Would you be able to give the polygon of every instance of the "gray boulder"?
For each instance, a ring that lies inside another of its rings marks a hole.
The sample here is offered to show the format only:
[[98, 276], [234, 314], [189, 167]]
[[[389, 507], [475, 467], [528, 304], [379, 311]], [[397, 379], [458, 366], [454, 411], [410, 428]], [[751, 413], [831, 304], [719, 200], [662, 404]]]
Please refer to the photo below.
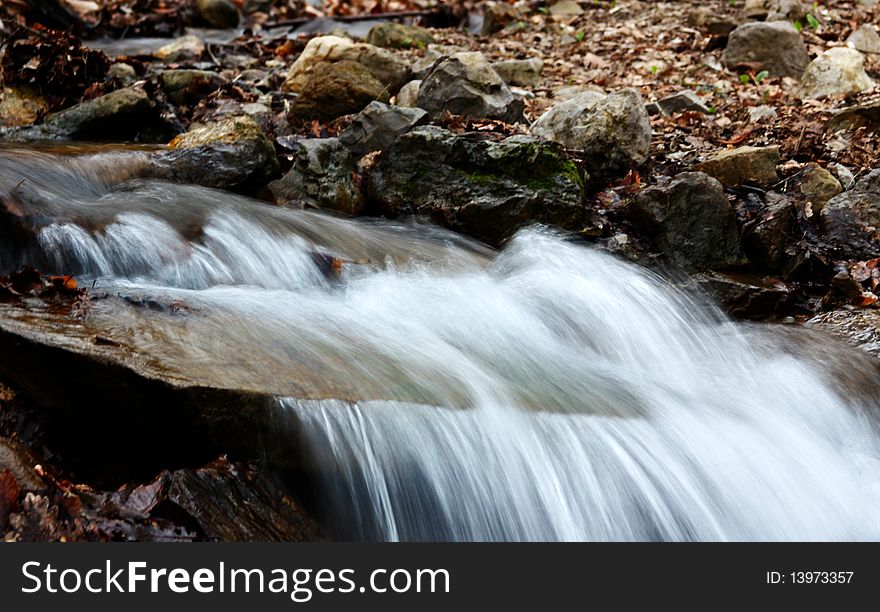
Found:
[[735, 212], [728, 201], [721, 183], [704, 173], [680, 173], [666, 184], [645, 188], [627, 207], [627, 214], [638, 227], [652, 240], [656, 247], [669, 257], [672, 261], [689, 270], [726, 269], [742, 266], [747, 262], [741, 245]]
[[738, 27], [730, 34], [727, 46], [722, 55], [722, 61], [726, 67], [732, 70], [745, 66], [755, 70], [767, 70], [771, 76], [800, 78], [809, 61], [809, 56], [801, 35], [789, 21], [775, 21], [744, 24]]
[[339, 142], [355, 155], [360, 156], [373, 151], [384, 151], [400, 135], [427, 121], [428, 113], [422, 109], [393, 106], [375, 100], [356, 116], [339, 137]]
[[418, 106], [428, 111], [432, 118], [439, 118], [447, 112], [475, 119], [494, 119], [515, 123], [523, 119], [524, 103], [513, 94], [503, 80], [480, 52], [460, 52], [440, 61], [421, 84], [418, 97]]
[[842, 258], [863, 260], [880, 257], [880, 169], [873, 170], [857, 182], [851, 190], [844, 192], [829, 200], [821, 210], [821, 217], [825, 231], [826, 240]]
[[578, 230], [583, 222], [584, 210], [582, 202], [584, 186], [577, 169], [558, 145], [526, 136], [513, 136], [499, 142], [467, 138], [435, 126], [422, 126], [402, 135], [385, 152], [368, 179], [368, 194], [376, 208], [375, 212], [391, 217], [413, 214], [494, 245], [500, 245], [519, 228], [530, 223], [545, 223]]
[[590, 91], [583, 92], [554, 106], [544, 113], [530, 128], [533, 134], [562, 144], [565, 148], [582, 151], [594, 169], [601, 174], [614, 174], [626, 172], [629, 168], [643, 164], [647, 159], [650, 149], [651, 129], [646, 109], [639, 93], [633, 89], [625, 89], [605, 96], [599, 93]]
[[360, 214], [363, 210], [364, 200], [353, 178], [356, 170], [354, 159], [349, 151], [335, 138], [311, 138], [298, 140], [293, 166], [287, 174], [266, 186], [277, 204], [295, 204], [333, 210], [352, 215]]
[[414, 80], [408, 82], [401, 88], [396, 97], [396, 105], [403, 107], [418, 107], [418, 95], [422, 80]]

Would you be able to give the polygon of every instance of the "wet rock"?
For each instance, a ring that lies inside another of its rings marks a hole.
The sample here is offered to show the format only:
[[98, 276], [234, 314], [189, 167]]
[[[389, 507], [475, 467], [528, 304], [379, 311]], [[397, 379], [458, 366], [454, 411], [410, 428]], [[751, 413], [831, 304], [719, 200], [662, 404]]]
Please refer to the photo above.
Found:
[[536, 86], [540, 81], [543, 68], [543, 61], [538, 58], [530, 58], [528, 59], [522, 59], [506, 60], [492, 63], [492, 67], [507, 84], [513, 86]]
[[36, 492], [43, 491], [46, 487], [45, 483], [39, 476], [33, 468], [40, 462], [23, 446], [10, 438], [0, 437], [0, 474], [8, 469], [16, 479], [21, 492]]
[[235, 116], [214, 123], [198, 126], [172, 140], [167, 151], [156, 157], [158, 166], [165, 169], [173, 180], [241, 192], [254, 193], [277, 175], [279, 170], [274, 147], [254, 120], [246, 116]]
[[363, 213], [364, 199], [353, 178], [356, 172], [355, 161], [350, 151], [336, 138], [311, 138], [298, 140], [292, 169], [281, 178], [269, 184], [267, 188], [277, 204], [294, 204], [338, 211], [351, 215]]
[[24, 139], [56, 139], [118, 141], [132, 139], [156, 117], [156, 109], [146, 93], [142, 89], [135, 87], [127, 87], [85, 102], [48, 116], [43, 123], [33, 129], [19, 134]]
[[349, 39], [336, 36], [322, 36], [310, 40], [303, 51], [291, 67], [281, 89], [299, 94], [303, 90], [319, 67], [343, 61], [358, 63], [365, 67], [382, 86], [389, 95], [395, 93], [406, 81], [409, 74], [409, 65], [389, 51], [369, 44], [353, 42]]
[[483, 22], [480, 34], [484, 36], [493, 34], [519, 22], [523, 17], [521, 10], [513, 5], [502, 2], [493, 2], [486, 2], [483, 8]]
[[660, 113], [667, 115], [688, 111], [704, 113], [709, 113], [709, 109], [703, 100], [694, 92], [690, 90], [685, 90], [680, 92], [659, 100], [658, 102], [646, 105], [647, 112], [652, 115]]
[[362, 63], [344, 60], [339, 62], [318, 65], [312, 73], [312, 77], [302, 89], [291, 107], [292, 113], [297, 119], [316, 119], [328, 121], [341, 116], [359, 112], [367, 106], [371, 101], [378, 100], [385, 102], [389, 100], [387, 89]]
[[814, 213], [820, 213], [828, 201], [842, 192], [843, 188], [841, 184], [833, 174], [815, 163], [810, 163], [803, 171], [798, 188], [810, 204]]
[[173, 103], [179, 105], [193, 103], [223, 86], [228, 81], [220, 75], [214, 72], [200, 70], [180, 69], [178, 70], [165, 70], [160, 73], [160, 82], [169, 100]]
[[197, 61], [201, 58], [205, 51], [205, 43], [201, 38], [195, 35], [187, 35], [177, 38], [172, 42], [158, 49], [154, 55], [163, 62], [169, 63], [173, 63]]
[[401, 88], [396, 97], [396, 105], [403, 107], [418, 107], [418, 95], [422, 82], [421, 80], [414, 80], [408, 82]]
[[196, 0], [195, 5], [196, 10], [199, 17], [208, 24], [216, 28], [233, 28], [237, 26], [239, 22], [239, 16], [238, 11], [234, 3], [230, 0]]
[[825, 231], [826, 239], [842, 258], [864, 260], [880, 256], [880, 170], [873, 170], [855, 184], [850, 190], [842, 193], [828, 201], [821, 211], [821, 217]]
[[524, 105], [522, 100], [516, 98], [502, 79], [480, 52], [461, 52], [440, 61], [422, 83], [419, 90], [418, 106], [426, 110], [434, 118], [442, 117], [446, 112], [475, 119], [496, 119], [511, 123], [522, 121]]
[[864, 71], [864, 56], [856, 50], [845, 47], [836, 47], [827, 50], [814, 59], [808, 66], [802, 76], [802, 82], [797, 94], [804, 99], [819, 99], [823, 98], [853, 95], [872, 88], [875, 84]]
[[424, 49], [430, 44], [434, 42], [434, 38], [429, 31], [424, 28], [392, 22], [383, 22], [372, 27], [367, 37], [368, 43], [379, 47], [405, 49], [413, 48]]
[[725, 186], [734, 186], [747, 182], [751, 182], [764, 185], [774, 184], [779, 180], [775, 169], [779, 159], [779, 151], [777, 146], [763, 147], [754, 147], [748, 146], [723, 151], [696, 165], [694, 170], [706, 173], [718, 180]]
[[647, 159], [650, 147], [651, 129], [646, 109], [639, 93], [633, 89], [626, 89], [604, 96], [595, 92], [584, 92], [554, 106], [544, 113], [530, 128], [533, 134], [562, 144], [565, 148], [581, 151], [589, 161], [591, 170], [603, 174], [625, 173], [629, 168], [643, 164]]
[[48, 112], [48, 103], [35, 89], [22, 86], [20, 87], [10, 87], [0, 90], [0, 127], [24, 126], [34, 123]]
[[695, 172], [681, 173], [666, 184], [645, 188], [626, 208], [627, 214], [638, 227], [647, 234], [655, 246], [677, 264], [689, 270], [734, 268], [745, 264], [746, 260], [741, 244], [735, 213], [729, 202], [720, 183], [706, 174]]
[[427, 217], [439, 224], [495, 245], [501, 244], [519, 228], [530, 223], [545, 223], [567, 228], [580, 228], [584, 212], [582, 204], [583, 184], [576, 168], [558, 145], [525, 136], [513, 136], [499, 142], [469, 139], [438, 127], [427, 126], [417, 128], [398, 138], [384, 154], [369, 178], [368, 187], [371, 200], [376, 203], [379, 213], [392, 217], [411, 214]]
[[196, 470], [179, 470], [172, 473], [168, 479], [167, 500], [178, 506], [197, 522], [201, 533], [209, 540], [228, 542], [246, 542], [315, 541], [319, 539], [321, 531], [316, 522], [292, 499], [278, 480], [259, 471], [246, 471], [232, 470], [222, 463], [216, 466], [212, 464]]
[[784, 312], [791, 299], [791, 293], [787, 286], [780, 281], [755, 275], [737, 274], [723, 274], [715, 272], [707, 272], [694, 275], [691, 279], [701, 291], [708, 295], [732, 316], [743, 319], [764, 319]]
[[818, 315], [807, 321], [806, 325], [827, 331], [848, 341], [876, 358], [880, 359], [880, 310], [874, 309], [840, 309]]
[[785, 248], [795, 234], [793, 230], [797, 214], [796, 208], [791, 200], [775, 192], [768, 192], [765, 198], [765, 208], [757, 213], [754, 218], [743, 226], [743, 244], [746, 254], [757, 269], [763, 272], [776, 273], [781, 270], [786, 258]]
[[427, 121], [428, 113], [422, 109], [416, 108], [406, 108], [398, 106], [391, 106], [375, 100], [356, 116], [339, 137], [339, 142], [351, 151], [357, 157], [373, 151], [383, 151], [400, 135]]
[[728, 44], [722, 55], [722, 61], [727, 68], [735, 70], [739, 67], [747, 67], [753, 70], [767, 70], [771, 76], [800, 78], [809, 61], [807, 50], [800, 33], [787, 20], [774, 22], [750, 23], [739, 26], [730, 34]]

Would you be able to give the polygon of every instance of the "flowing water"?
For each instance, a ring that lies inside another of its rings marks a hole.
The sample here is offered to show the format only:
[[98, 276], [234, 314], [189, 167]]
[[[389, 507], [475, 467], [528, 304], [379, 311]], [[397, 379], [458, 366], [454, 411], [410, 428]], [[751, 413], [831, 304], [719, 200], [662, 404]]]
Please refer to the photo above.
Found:
[[[168, 362], [199, 362], [208, 370], [271, 390], [298, 425], [298, 435], [317, 469], [316, 484], [326, 520], [342, 538], [395, 540], [705, 540], [876, 539], [878, 535], [878, 440], [873, 417], [880, 400], [860, 387], [843, 383], [830, 372], [848, 359], [847, 352], [826, 346], [813, 358], [798, 355], [798, 340], [730, 322], [699, 298], [686, 295], [653, 274], [540, 228], [521, 231], [500, 254], [435, 228], [345, 220], [310, 212], [280, 209], [218, 191], [136, 179], [148, 151], [77, 153], [0, 150], [0, 192], [7, 210], [31, 228], [34, 237], [1, 254], [4, 267], [25, 260], [59, 273], [73, 273], [97, 291], [180, 306], [130, 317], [96, 308], [95, 320], [165, 348]], [[285, 394], [283, 382], [289, 377], [303, 393]], [[346, 263], [328, 271], [329, 257]], [[802, 352], [811, 351], [805, 331]]]

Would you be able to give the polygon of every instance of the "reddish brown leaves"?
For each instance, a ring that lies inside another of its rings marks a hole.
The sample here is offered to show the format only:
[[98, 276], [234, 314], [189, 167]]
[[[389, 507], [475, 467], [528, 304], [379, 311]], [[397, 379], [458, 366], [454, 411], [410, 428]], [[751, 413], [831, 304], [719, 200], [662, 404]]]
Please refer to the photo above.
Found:
[[68, 33], [37, 26], [33, 29], [19, 28], [10, 34], [0, 64], [0, 75], [6, 85], [27, 85], [39, 89], [47, 99], [51, 110], [58, 110], [80, 101], [87, 92], [93, 97], [102, 93], [101, 87], [110, 66], [110, 61], [104, 53], [83, 47], [78, 38]]
[[14, 272], [10, 273], [8, 277], [0, 276], [0, 298], [15, 299], [26, 297], [37, 297], [47, 301], [64, 300], [74, 300], [85, 295], [85, 290], [79, 288], [75, 279], [71, 276], [44, 276], [36, 269], [29, 267], [24, 267]]
[[853, 263], [849, 268], [851, 278], [863, 288], [862, 293], [854, 299], [854, 305], [861, 307], [867, 307], [876, 305], [880, 299], [878, 288], [880, 285], [880, 258], [876, 258], [870, 260]]

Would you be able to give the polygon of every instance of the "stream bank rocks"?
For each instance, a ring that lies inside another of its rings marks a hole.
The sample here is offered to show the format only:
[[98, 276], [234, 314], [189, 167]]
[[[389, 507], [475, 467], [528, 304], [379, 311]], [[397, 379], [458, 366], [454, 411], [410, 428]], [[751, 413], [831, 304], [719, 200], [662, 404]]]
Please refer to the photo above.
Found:
[[873, 170], [857, 182], [852, 189], [830, 199], [821, 210], [821, 217], [826, 234], [826, 238], [843, 258], [863, 260], [880, 257], [880, 170]]
[[358, 112], [374, 100], [389, 101], [387, 87], [372, 74], [364, 65], [353, 61], [343, 60], [329, 64], [319, 64], [312, 71], [312, 77], [302, 88], [292, 107], [292, 115], [298, 119], [331, 121], [341, 116]]
[[590, 91], [583, 92], [550, 108], [530, 127], [533, 134], [561, 144], [566, 148], [579, 151], [588, 159], [590, 168], [601, 174], [623, 174], [632, 167], [640, 166], [647, 160], [651, 142], [651, 129], [647, 112], [640, 94], [635, 89], [627, 89], [605, 95]]
[[340, 136], [339, 141], [349, 149], [355, 156], [361, 156], [369, 152], [385, 150], [400, 135], [421, 124], [427, 122], [428, 114], [424, 109], [388, 105], [377, 101], [373, 101], [357, 115], [356, 115]]
[[627, 213], [636, 225], [651, 238], [654, 244], [677, 264], [688, 270], [725, 269], [742, 267], [748, 262], [742, 249], [735, 212], [728, 201], [721, 184], [715, 179], [706, 174], [697, 172], [680, 173], [664, 185], [653, 186], [643, 190], [629, 205]]
[[801, 35], [788, 20], [768, 22], [748, 23], [738, 27], [730, 34], [727, 46], [722, 55], [722, 62], [727, 68], [734, 70], [743, 67], [753, 70], [766, 70], [771, 76], [800, 78], [810, 60], [806, 46]]
[[277, 176], [279, 168], [273, 145], [253, 119], [247, 116], [234, 116], [219, 121], [198, 126], [172, 140], [167, 151], [156, 156], [156, 163], [172, 180], [241, 192], [254, 192]]
[[359, 188], [355, 183], [356, 165], [350, 150], [341, 144], [338, 138], [312, 139], [301, 139], [297, 143], [293, 165], [290, 171], [281, 178], [270, 183], [267, 188], [275, 202], [281, 204], [292, 204], [332, 210], [355, 216], [363, 212], [364, 200]]
[[410, 72], [408, 64], [388, 50], [365, 43], [357, 43], [347, 38], [336, 36], [322, 36], [311, 39], [303, 51], [291, 67], [282, 86], [283, 90], [300, 94], [314, 77], [333, 73], [327, 66], [343, 61], [359, 64], [378, 82], [388, 96], [394, 93], [405, 83]]
[[515, 97], [505, 82], [480, 52], [459, 52], [439, 61], [419, 87], [417, 106], [429, 112], [433, 119], [441, 118], [446, 112], [474, 119], [495, 119], [514, 124], [523, 120], [524, 103], [520, 98]]
[[577, 229], [583, 218], [583, 182], [574, 163], [569, 160], [560, 146], [527, 136], [512, 136], [497, 142], [466, 137], [438, 127], [426, 126], [416, 128], [398, 138], [384, 154], [368, 179], [368, 193], [377, 208], [374, 212], [392, 217], [411, 215], [426, 217], [438, 224], [474, 237], [493, 245], [500, 245], [520, 227], [537, 222]]

